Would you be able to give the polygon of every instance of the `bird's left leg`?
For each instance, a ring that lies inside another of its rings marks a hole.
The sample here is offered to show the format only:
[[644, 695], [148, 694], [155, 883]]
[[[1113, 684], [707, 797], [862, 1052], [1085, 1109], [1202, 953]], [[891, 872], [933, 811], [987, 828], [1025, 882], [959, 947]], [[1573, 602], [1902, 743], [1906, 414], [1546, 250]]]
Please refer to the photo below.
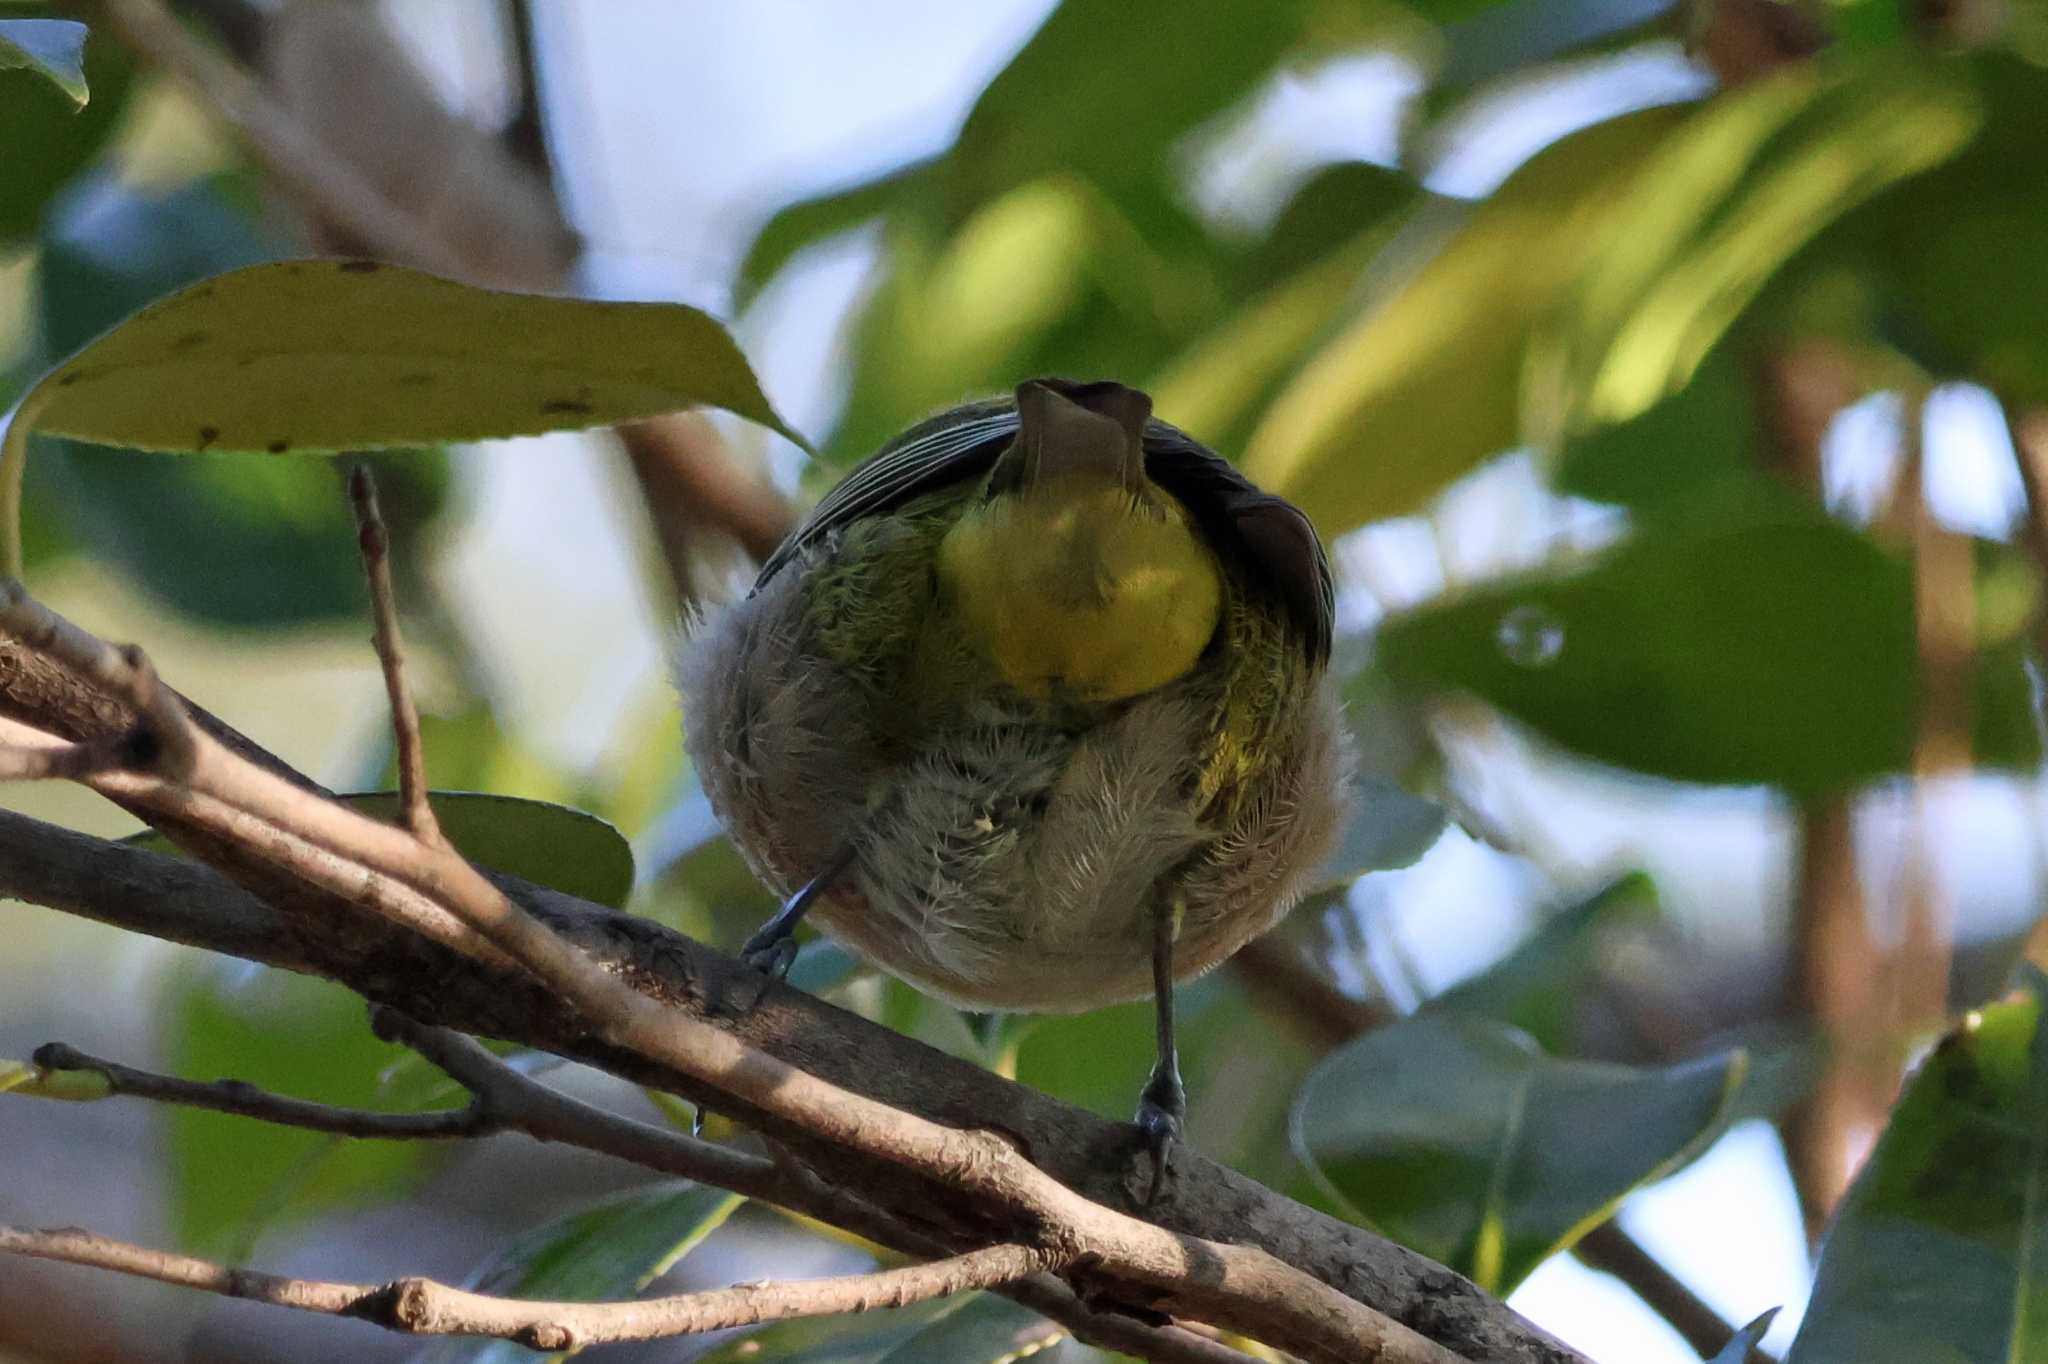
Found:
[[1185, 905], [1177, 896], [1170, 900], [1162, 899], [1153, 910], [1152, 962], [1155, 991], [1155, 1018], [1157, 1033], [1157, 1061], [1143, 1090], [1135, 1121], [1153, 1158], [1153, 1178], [1146, 1202], [1155, 1201], [1163, 1185], [1174, 1144], [1179, 1139], [1188, 1103], [1178, 1064], [1173, 1007], [1174, 974], [1172, 967], [1173, 949], [1180, 931]]

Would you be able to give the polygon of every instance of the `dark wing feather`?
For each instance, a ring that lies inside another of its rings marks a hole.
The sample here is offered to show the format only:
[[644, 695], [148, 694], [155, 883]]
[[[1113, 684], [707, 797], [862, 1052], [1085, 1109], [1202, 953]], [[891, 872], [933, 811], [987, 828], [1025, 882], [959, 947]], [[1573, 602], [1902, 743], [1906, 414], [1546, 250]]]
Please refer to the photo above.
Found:
[[[1146, 475], [1186, 507], [1208, 540], [1227, 558], [1252, 569], [1254, 579], [1285, 608], [1311, 660], [1321, 663], [1329, 657], [1334, 627], [1334, 585], [1324, 549], [1308, 518], [1288, 501], [1262, 491], [1232, 465], [1176, 428], [1155, 419], [1146, 424]], [[910, 429], [857, 468], [830, 491], [804, 523], [766, 560], [755, 586], [757, 590], [806, 548], [861, 517], [887, 512], [925, 492], [986, 473], [1010, 442], [1021, 425], [1013, 402], [1002, 400], [957, 407]]]

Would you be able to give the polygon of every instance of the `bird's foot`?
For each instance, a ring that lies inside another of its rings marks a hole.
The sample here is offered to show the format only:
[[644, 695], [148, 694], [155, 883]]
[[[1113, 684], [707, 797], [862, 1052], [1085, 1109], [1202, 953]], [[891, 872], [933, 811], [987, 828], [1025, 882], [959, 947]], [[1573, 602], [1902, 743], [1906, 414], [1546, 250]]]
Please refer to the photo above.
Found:
[[740, 951], [741, 960], [762, 975], [762, 981], [744, 1009], [749, 1012], [760, 1004], [770, 987], [786, 977], [799, 951], [794, 935], [794, 925], [771, 921], [747, 940]]
[[1134, 1121], [1152, 1161], [1152, 1177], [1145, 1202], [1148, 1207], [1157, 1201], [1168, 1175], [1173, 1149], [1180, 1139], [1187, 1109], [1186, 1093], [1176, 1066], [1163, 1063], [1155, 1068], [1142, 1093]]

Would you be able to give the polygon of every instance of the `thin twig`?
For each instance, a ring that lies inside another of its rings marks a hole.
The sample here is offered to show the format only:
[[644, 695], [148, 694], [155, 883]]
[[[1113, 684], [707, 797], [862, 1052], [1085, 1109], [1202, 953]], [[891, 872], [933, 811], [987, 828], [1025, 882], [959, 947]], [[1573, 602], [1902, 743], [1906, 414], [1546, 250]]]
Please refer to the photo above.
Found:
[[1055, 1262], [1046, 1250], [1014, 1244], [994, 1245], [935, 1262], [832, 1278], [757, 1284], [636, 1301], [587, 1303], [516, 1300], [474, 1293], [415, 1276], [377, 1285], [299, 1279], [221, 1265], [195, 1257], [150, 1249], [70, 1228], [31, 1230], [0, 1225], [0, 1252], [93, 1267], [227, 1296], [317, 1313], [360, 1319], [405, 1334], [497, 1337], [545, 1351], [571, 1351], [602, 1343], [651, 1340], [791, 1319], [904, 1306], [961, 1292], [998, 1286], [1046, 1269]]
[[90, 1072], [105, 1078], [112, 1093], [257, 1119], [275, 1124], [347, 1137], [404, 1140], [468, 1139], [494, 1131], [502, 1125], [477, 1101], [461, 1108], [405, 1114], [339, 1107], [274, 1094], [241, 1081], [197, 1082], [149, 1072], [88, 1055], [62, 1043], [48, 1043], [34, 1051], [32, 1061], [44, 1070]]
[[430, 846], [448, 846], [429, 802], [420, 720], [407, 680], [389, 558], [389, 535], [380, 512], [373, 478], [366, 464], [357, 463], [348, 473], [348, 488], [356, 519], [359, 550], [371, 597], [374, 624], [373, 643], [387, 691], [394, 736], [402, 822], [413, 835]]

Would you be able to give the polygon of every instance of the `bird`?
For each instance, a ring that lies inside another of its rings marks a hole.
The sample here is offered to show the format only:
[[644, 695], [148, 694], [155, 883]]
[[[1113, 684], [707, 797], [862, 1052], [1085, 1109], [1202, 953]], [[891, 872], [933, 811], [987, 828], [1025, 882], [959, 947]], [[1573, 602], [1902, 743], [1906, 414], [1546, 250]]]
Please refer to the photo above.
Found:
[[763, 564], [750, 592], [691, 624], [676, 663], [688, 755], [733, 845], [784, 905], [743, 947], [745, 961], [775, 980], [789, 969], [801, 919], [928, 995], [971, 1011], [1077, 1012], [1151, 996], [1155, 1001], [1157, 1059], [1135, 1111], [1157, 1195], [1187, 1114], [1173, 1023], [1173, 985], [1212, 968], [1277, 922], [1310, 885], [1345, 820], [1349, 742], [1330, 665], [1335, 595], [1328, 557], [1307, 515], [1153, 412], [1149, 395], [1116, 382], [1035, 378], [1005, 396], [958, 405], [911, 427], [845, 476]]

